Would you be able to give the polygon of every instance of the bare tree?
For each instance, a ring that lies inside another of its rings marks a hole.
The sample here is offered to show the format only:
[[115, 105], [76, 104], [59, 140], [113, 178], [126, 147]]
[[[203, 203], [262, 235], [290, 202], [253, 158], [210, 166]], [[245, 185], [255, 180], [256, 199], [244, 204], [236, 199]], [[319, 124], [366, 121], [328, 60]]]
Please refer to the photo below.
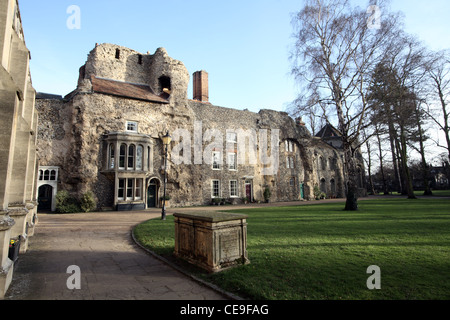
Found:
[[347, 193], [346, 210], [357, 210], [357, 187], [358, 173], [356, 153], [359, 148], [364, 142], [360, 137], [361, 130], [367, 125], [365, 120], [370, 107], [365, 96], [367, 82], [373, 69], [383, 56], [383, 48], [386, 48], [395, 31], [398, 18], [388, 13], [380, 0], [377, 7], [384, 13], [379, 28], [372, 29], [368, 24], [367, 8], [352, 7], [348, 0], [306, 0], [303, 8], [293, 19], [296, 35], [295, 48], [292, 55], [293, 67], [292, 72], [298, 81], [305, 84], [309, 97], [303, 97], [301, 101], [312, 101], [328, 112], [323, 113], [337, 117], [338, 127], [342, 135]]
[[425, 142], [428, 138], [423, 127], [423, 119], [424, 119], [423, 115], [424, 113], [421, 107], [422, 103], [418, 101], [415, 108], [414, 113], [415, 118], [417, 126], [417, 139], [413, 139], [419, 143], [419, 147], [415, 147], [412, 143], [411, 147], [419, 153], [421, 157], [421, 170], [424, 188], [424, 195], [431, 196], [432, 192], [430, 185], [429, 176], [429, 167], [426, 160]]
[[300, 117], [304, 120], [312, 135], [315, 136], [319, 132], [322, 127], [326, 125], [328, 117], [327, 118], [326, 112], [327, 110], [323, 108], [318, 100], [318, 94], [310, 95], [304, 95], [300, 94], [298, 98], [290, 104], [289, 113], [295, 118]]
[[443, 133], [446, 141], [446, 145], [442, 145], [437, 141], [437, 145], [447, 150], [449, 162], [450, 160], [450, 111], [449, 107], [450, 99], [450, 51], [442, 51], [437, 53], [429, 71], [429, 76], [431, 80], [431, 85], [434, 89], [432, 93], [427, 112], [427, 114]]

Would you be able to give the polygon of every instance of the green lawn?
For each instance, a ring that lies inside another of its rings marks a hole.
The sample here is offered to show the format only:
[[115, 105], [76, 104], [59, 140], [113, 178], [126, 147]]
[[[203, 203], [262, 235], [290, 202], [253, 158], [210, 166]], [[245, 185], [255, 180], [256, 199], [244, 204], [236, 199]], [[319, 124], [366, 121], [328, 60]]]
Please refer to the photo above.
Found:
[[[429, 199], [409, 200], [391, 199], [360, 201], [358, 212], [346, 212], [342, 210], [343, 204], [320, 204], [290, 207], [276, 207], [231, 211], [248, 214], [248, 253], [251, 264], [215, 274], [206, 274], [194, 269], [196, 275], [244, 298], [301, 300], [306, 299], [390, 299], [421, 299], [450, 299], [450, 200], [437, 198]], [[151, 220], [136, 227], [135, 235], [139, 242], [161, 255], [170, 258], [174, 248], [174, 225], [172, 216], [167, 221]], [[368, 278], [367, 267], [377, 265], [381, 270], [381, 290], [368, 290], [366, 283]]]

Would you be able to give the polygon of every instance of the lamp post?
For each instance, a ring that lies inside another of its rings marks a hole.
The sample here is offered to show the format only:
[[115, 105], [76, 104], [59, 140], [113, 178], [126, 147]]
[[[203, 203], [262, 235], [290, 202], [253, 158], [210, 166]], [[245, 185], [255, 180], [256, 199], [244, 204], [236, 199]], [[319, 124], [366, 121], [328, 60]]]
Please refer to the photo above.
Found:
[[168, 130], [166, 134], [166, 135], [162, 137], [163, 144], [165, 147], [165, 152], [164, 159], [165, 157], [164, 168], [164, 190], [163, 197], [162, 216], [161, 220], [166, 220], [166, 207], [165, 209], [166, 203], [166, 194], [167, 174], [167, 160], [168, 150], [168, 146], [171, 142], [171, 135], [170, 137]]

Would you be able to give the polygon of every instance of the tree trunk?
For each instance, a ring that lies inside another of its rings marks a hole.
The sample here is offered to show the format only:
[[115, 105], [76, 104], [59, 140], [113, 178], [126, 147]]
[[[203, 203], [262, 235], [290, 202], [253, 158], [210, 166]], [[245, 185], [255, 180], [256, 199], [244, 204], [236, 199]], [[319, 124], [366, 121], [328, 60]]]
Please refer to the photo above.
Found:
[[[347, 195], [345, 209], [347, 211], [354, 211], [358, 210], [357, 195], [357, 177], [358, 175], [354, 157], [351, 144], [349, 142], [348, 132], [342, 108], [342, 102], [338, 99], [336, 102], [336, 106], [339, 123], [339, 127], [342, 135], [342, 140], [344, 157], [345, 165], [344, 163], [345, 176], [347, 180]], [[336, 96], [340, 98], [340, 94], [341, 93], [337, 92]]]
[[402, 181], [401, 179], [399, 167], [396, 154], [396, 144], [395, 131], [393, 127], [393, 125], [390, 119], [389, 120], [389, 135], [391, 150], [393, 167], [394, 171], [394, 187], [397, 192], [402, 193], [403, 187]]
[[366, 147], [368, 152], [367, 167], [369, 176], [369, 180], [371, 191], [371, 192], [374, 196], [376, 193], [374, 187], [371, 171], [372, 163], [371, 156], [371, 152], [370, 145], [368, 141], [366, 141]]
[[345, 209], [347, 211], [354, 211], [358, 210], [358, 204], [357, 200], [358, 190], [357, 185], [358, 173], [352, 151], [351, 147], [347, 141], [344, 145], [344, 152], [346, 164], [347, 172], [347, 180], [348, 178], [347, 187], [347, 195]]
[[422, 173], [423, 181], [425, 190], [424, 191], [424, 195], [428, 196], [432, 196], [432, 191], [430, 187], [429, 178], [428, 180], [429, 172], [428, 167], [425, 156], [424, 141], [424, 140], [420, 118], [418, 108], [416, 105], [416, 117], [419, 135], [419, 143], [420, 147], [419, 151], [421, 155], [421, 157], [422, 163], [421, 161]]
[[399, 193], [402, 195], [406, 195], [408, 194], [408, 190], [406, 174], [405, 165], [407, 168], [407, 163], [404, 163], [405, 156], [403, 155], [402, 150], [403, 150], [402, 145], [402, 141], [401, 143], [403, 133], [401, 133], [401, 137], [400, 138], [394, 133], [395, 137], [394, 138], [395, 149], [396, 159], [398, 170], [398, 180], [401, 186], [401, 189]]
[[403, 127], [401, 130], [400, 140], [401, 148], [400, 150], [402, 159], [402, 169], [405, 178], [405, 182], [408, 199], [416, 199], [416, 196], [414, 195], [414, 191], [412, 183], [412, 180], [409, 168], [407, 164], [407, 147], [405, 133]]
[[380, 163], [380, 169], [382, 177], [384, 195], [388, 195], [389, 193], [387, 186], [387, 182], [385, 176], [384, 169], [383, 158], [381, 142], [380, 136], [377, 128], [376, 134], [378, 142], [378, 146]]

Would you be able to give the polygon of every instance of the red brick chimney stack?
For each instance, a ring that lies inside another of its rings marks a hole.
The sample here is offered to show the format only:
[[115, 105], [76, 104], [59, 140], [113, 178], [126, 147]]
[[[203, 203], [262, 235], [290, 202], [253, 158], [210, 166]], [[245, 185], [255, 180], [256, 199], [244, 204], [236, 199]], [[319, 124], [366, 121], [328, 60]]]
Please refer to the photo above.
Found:
[[208, 74], [207, 72], [202, 70], [203, 71], [198, 71], [193, 74], [193, 99], [198, 101], [205, 102], [209, 102], [209, 97], [208, 78]]

